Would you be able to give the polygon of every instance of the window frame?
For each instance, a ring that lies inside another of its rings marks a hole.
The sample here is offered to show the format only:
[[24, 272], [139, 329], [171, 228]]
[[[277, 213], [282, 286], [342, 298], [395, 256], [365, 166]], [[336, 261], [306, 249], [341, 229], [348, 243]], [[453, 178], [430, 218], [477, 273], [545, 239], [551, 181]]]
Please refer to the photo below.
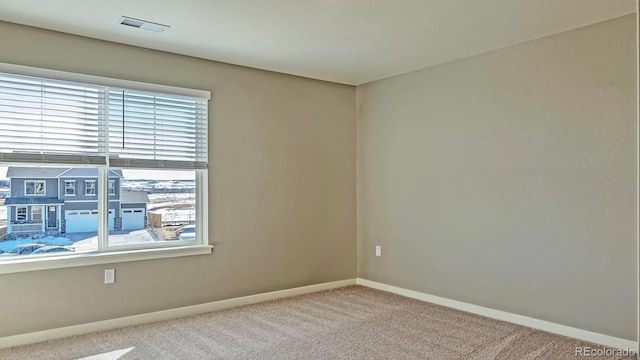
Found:
[[[34, 180], [28, 179], [30, 180], [24, 180], [24, 196], [46, 196], [46, 180], [39, 180], [41, 179]], [[28, 186], [27, 184], [29, 183], [33, 183], [33, 189], [34, 193], [30, 195], [27, 191]], [[43, 184], [42, 185], [42, 194], [37, 194], [36, 191], [36, 184], [38, 184], [39, 183]]]
[[[97, 196], [97, 188], [96, 188], [98, 180], [85, 180], [85, 196]], [[89, 193], [90, 186], [88, 185], [91, 184], [92, 184], [91, 189], [92, 187], [93, 191], [92, 193]]]
[[[39, 205], [41, 206], [33, 205], [35, 206], [31, 206], [30, 219], [32, 221], [40, 221], [40, 223], [43, 219], [43, 206]], [[35, 219], [34, 215], [36, 212], [36, 210], [39, 210], [40, 219]]]
[[[76, 180], [64, 180], [64, 195], [67, 196], [76, 196]], [[66, 191], [70, 189], [66, 186], [69, 184], [72, 184], [72, 187], [73, 193], [71, 194]]]
[[116, 194], [116, 185], [115, 187], [116, 180], [114, 179], [109, 179], [108, 182], [108, 192], [109, 196], [115, 196]]
[[[16, 221], [28, 221], [28, 207], [26, 206], [17, 206], [16, 209]], [[21, 213], [20, 215], [20, 210], [24, 209], [24, 215], [23, 213], [24, 218], [22, 219], [20, 219]]]
[[[140, 260], [207, 254], [213, 249], [208, 240], [208, 169], [196, 169], [196, 218], [197, 234], [195, 242], [157, 242], [156, 246], [144, 246], [140, 244], [129, 246], [108, 246], [108, 235], [109, 187], [109, 156], [96, 163], [94, 159], [80, 157], [71, 164], [55, 154], [36, 154], [14, 155], [0, 152], [0, 166], [24, 165], [31, 166], [35, 164], [56, 167], [78, 167], [89, 166], [98, 168], [99, 175], [95, 183], [95, 194], [99, 209], [99, 220], [98, 231], [99, 245], [97, 251], [88, 253], [68, 254], [43, 257], [26, 257], [0, 261], [0, 274], [28, 271]], [[153, 84], [38, 68], [4, 63], [0, 63], [0, 72], [12, 74], [83, 83], [157, 93], [198, 98], [204, 100], [205, 128], [210, 116], [207, 103], [211, 98], [211, 92], [163, 85]], [[42, 193], [29, 196], [47, 196], [45, 179]], [[132, 166], [138, 170], [143, 163]], [[205, 134], [205, 150], [208, 130]], [[77, 185], [74, 191], [78, 195]], [[182, 168], [174, 167], [177, 171]], [[182, 170], [195, 170], [184, 168]], [[206, 151], [204, 160], [206, 163]]]

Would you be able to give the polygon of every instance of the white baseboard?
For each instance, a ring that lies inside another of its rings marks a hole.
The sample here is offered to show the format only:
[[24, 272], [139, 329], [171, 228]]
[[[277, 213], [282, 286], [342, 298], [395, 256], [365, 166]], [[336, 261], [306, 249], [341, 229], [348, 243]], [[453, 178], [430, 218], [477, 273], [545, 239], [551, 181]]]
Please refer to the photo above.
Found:
[[483, 316], [556, 334], [574, 338], [614, 348], [623, 349], [631, 349], [638, 353], [638, 342], [597, 333], [524, 316], [480, 306], [402, 288], [389, 285], [360, 278], [357, 278], [357, 284], [368, 287], [435, 304]]
[[101, 331], [153, 322], [194, 315], [235, 307], [295, 296], [357, 284], [355, 278], [347, 280], [337, 281], [301, 287], [265, 293], [196, 305], [161, 311], [77, 325], [35, 332], [0, 338], [0, 348], [22, 345], [84, 334], [97, 331]]

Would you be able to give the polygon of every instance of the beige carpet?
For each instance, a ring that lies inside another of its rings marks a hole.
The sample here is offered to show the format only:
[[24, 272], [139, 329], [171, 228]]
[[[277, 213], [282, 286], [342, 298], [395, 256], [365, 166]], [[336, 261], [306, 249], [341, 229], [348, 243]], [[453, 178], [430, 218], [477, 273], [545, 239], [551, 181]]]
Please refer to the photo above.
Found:
[[[91, 334], [26, 346], [0, 350], [0, 359], [85, 359], [90, 360], [143, 359], [395, 359], [580, 359], [575, 355], [576, 347], [603, 348], [596, 345], [519, 326], [359, 286], [351, 286], [344, 288], [162, 322]], [[597, 357], [597, 359], [619, 359], [615, 357]]]

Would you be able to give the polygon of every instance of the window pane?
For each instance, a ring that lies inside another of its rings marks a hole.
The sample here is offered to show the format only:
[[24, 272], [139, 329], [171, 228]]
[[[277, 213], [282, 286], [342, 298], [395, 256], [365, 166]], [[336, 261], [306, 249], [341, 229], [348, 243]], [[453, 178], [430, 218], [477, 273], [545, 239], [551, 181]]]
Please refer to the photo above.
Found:
[[119, 194], [121, 208], [115, 219], [115, 232], [110, 233], [109, 245], [125, 245], [142, 243], [195, 241], [195, 226], [196, 214], [195, 171], [154, 170], [122, 169], [123, 177]]
[[96, 180], [89, 180], [85, 181], [85, 194], [88, 195], [95, 195], [97, 194], [96, 189]]
[[65, 194], [67, 195], [71, 195], [71, 196], [75, 195], [75, 181], [65, 181]]
[[32, 216], [31, 217], [33, 221], [41, 221], [42, 219], [42, 210], [43, 206], [32, 206], [31, 209]]
[[30, 166], [10, 166], [0, 171], [0, 261], [14, 256], [41, 255], [54, 255], [97, 250], [98, 208], [96, 197], [88, 198], [81, 196], [69, 201], [65, 199], [70, 184], [93, 177], [97, 180], [98, 174], [97, 168], [84, 168]]

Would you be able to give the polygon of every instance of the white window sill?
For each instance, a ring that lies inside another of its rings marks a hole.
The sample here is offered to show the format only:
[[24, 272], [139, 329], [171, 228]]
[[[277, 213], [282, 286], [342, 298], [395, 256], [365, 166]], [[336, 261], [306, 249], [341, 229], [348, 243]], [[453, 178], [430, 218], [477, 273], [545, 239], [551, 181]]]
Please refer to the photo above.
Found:
[[13, 260], [6, 260], [0, 261], [0, 274], [4, 274], [33, 271], [63, 268], [115, 263], [124, 262], [178, 257], [209, 254], [212, 253], [213, 245], [198, 245], [196, 246], [174, 247], [150, 249], [119, 251], [95, 253], [88, 253], [58, 256], [36, 257], [27, 257]]

